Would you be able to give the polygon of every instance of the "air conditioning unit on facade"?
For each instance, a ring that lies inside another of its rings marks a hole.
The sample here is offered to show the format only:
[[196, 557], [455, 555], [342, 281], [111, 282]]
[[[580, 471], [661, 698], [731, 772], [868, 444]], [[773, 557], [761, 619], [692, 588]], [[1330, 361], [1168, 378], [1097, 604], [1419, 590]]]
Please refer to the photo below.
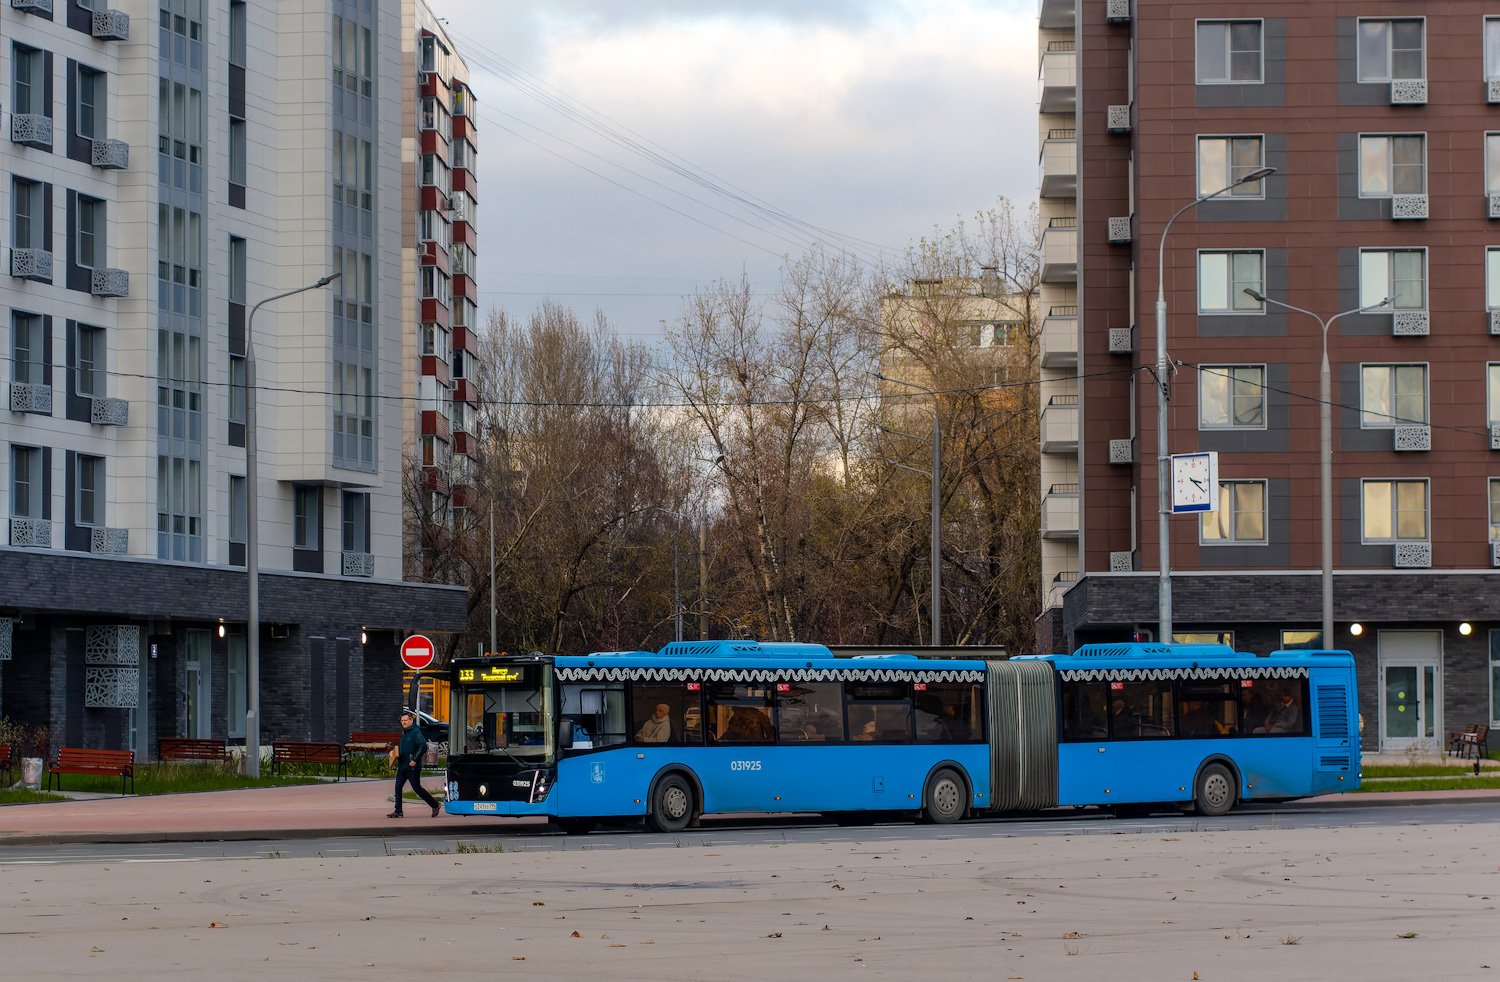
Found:
[[1398, 568], [1431, 568], [1431, 544], [1426, 542], [1403, 542], [1394, 544], [1393, 551], [1393, 565]]
[[50, 250], [36, 249], [12, 249], [10, 256], [10, 273], [13, 277], [46, 282], [50, 282], [53, 276], [53, 255]]
[[1111, 105], [1107, 107], [1107, 128], [1109, 132], [1119, 134], [1128, 133], [1132, 130], [1131, 115], [1131, 105]]
[[1134, 462], [1133, 445], [1133, 439], [1111, 439], [1108, 444], [1109, 458], [1109, 464], [1130, 464]]
[[1424, 220], [1428, 218], [1428, 196], [1424, 194], [1398, 194], [1391, 197], [1392, 206], [1391, 217], [1394, 220]]
[[1398, 425], [1393, 428], [1393, 449], [1397, 451], [1431, 451], [1431, 431], [1429, 425]]
[[1108, 344], [1109, 352], [1113, 354], [1129, 354], [1133, 351], [1132, 332], [1131, 328], [1111, 328], [1108, 332]]
[[1123, 217], [1111, 217], [1107, 219], [1107, 233], [1108, 241], [1113, 244], [1129, 244], [1132, 240], [1132, 219], [1128, 216]]
[[1133, 572], [1133, 551], [1113, 551], [1109, 553], [1110, 572]]
[[92, 16], [92, 37], [98, 40], [105, 40], [128, 41], [130, 36], [130, 18], [128, 14], [117, 10], [95, 11]]
[[1392, 326], [1392, 334], [1396, 336], [1427, 336], [1430, 332], [1428, 310], [1398, 310], [1393, 313]]
[[1397, 79], [1390, 82], [1390, 105], [1425, 105], [1427, 101], [1427, 81], [1423, 79]]

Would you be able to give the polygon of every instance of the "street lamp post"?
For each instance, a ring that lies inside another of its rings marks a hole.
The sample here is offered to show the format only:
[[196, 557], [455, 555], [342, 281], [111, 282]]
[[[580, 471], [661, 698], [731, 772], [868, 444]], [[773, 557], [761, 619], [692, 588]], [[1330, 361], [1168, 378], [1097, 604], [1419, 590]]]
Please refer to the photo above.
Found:
[[657, 510], [672, 516], [675, 522], [673, 540], [673, 575], [674, 597], [674, 630], [675, 641], [679, 642], [683, 641], [683, 628], [679, 573], [679, 542], [681, 527], [681, 515], [662, 506], [645, 506], [651, 510]]
[[260, 777], [259, 687], [259, 631], [260, 627], [258, 585], [258, 489], [255, 362], [253, 343], [253, 324], [255, 315], [262, 306], [281, 299], [327, 286], [342, 274], [334, 273], [320, 279], [316, 283], [267, 298], [254, 305], [247, 320], [245, 337], [246, 355], [246, 555], [247, 581], [247, 698], [245, 772], [249, 777]]
[[1172, 639], [1169, 519], [1171, 510], [1167, 407], [1168, 393], [1168, 359], [1166, 351], [1166, 305], [1164, 291], [1164, 248], [1168, 233], [1175, 220], [1187, 211], [1238, 186], [1261, 180], [1275, 173], [1275, 167], [1263, 167], [1245, 175], [1216, 192], [1196, 198], [1176, 211], [1166, 224], [1159, 242], [1158, 267], [1158, 291], [1155, 310], [1156, 318], [1156, 355], [1158, 481], [1159, 503], [1159, 588], [1158, 641], [1169, 644]]
[[921, 390], [933, 396], [934, 401], [932, 437], [930, 441], [932, 453], [931, 496], [930, 514], [931, 526], [930, 537], [931, 567], [930, 644], [936, 646], [941, 645], [941, 536], [940, 532], [941, 516], [941, 434], [937, 393], [921, 385], [887, 377], [877, 371], [873, 376], [880, 380]]
[[1266, 296], [1247, 287], [1243, 292], [1259, 302], [1267, 303], [1310, 316], [1320, 324], [1322, 336], [1322, 349], [1319, 396], [1320, 404], [1321, 560], [1322, 626], [1322, 648], [1329, 648], [1333, 646], [1332, 519], [1331, 372], [1328, 354], [1328, 331], [1333, 322], [1348, 315], [1365, 312], [1383, 307], [1391, 301], [1389, 297], [1377, 304], [1343, 311], [1325, 319], [1313, 312]]

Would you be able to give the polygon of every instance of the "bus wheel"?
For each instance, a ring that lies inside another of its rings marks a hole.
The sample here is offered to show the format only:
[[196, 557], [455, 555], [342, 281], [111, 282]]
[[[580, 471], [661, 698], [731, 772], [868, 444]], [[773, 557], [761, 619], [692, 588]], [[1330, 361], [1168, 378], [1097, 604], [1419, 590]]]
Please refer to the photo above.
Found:
[[653, 798], [649, 819], [651, 826], [658, 831], [670, 833], [680, 832], [690, 824], [693, 816], [693, 792], [684, 778], [678, 774], [668, 774], [658, 784]]
[[942, 769], [930, 781], [927, 791], [924, 811], [928, 820], [936, 824], [950, 824], [958, 821], [965, 812], [965, 786], [963, 781], [952, 769]]
[[1234, 782], [1230, 773], [1222, 764], [1214, 763], [1204, 768], [1199, 776], [1195, 791], [1194, 801], [1199, 814], [1214, 817], [1225, 815], [1234, 806], [1236, 798]]
[[587, 834], [595, 828], [597, 824], [593, 819], [573, 817], [555, 817], [550, 820], [559, 830], [568, 835], [580, 835]]

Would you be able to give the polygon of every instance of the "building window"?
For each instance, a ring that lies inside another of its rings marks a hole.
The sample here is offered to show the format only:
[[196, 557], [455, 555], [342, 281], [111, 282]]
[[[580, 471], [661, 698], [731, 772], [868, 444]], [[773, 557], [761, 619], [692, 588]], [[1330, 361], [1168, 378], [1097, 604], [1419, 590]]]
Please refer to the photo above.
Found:
[[244, 357], [230, 355], [229, 422], [245, 424], [246, 420], [247, 378], [246, 372], [247, 363]]
[[1263, 182], [1258, 180], [1234, 187], [1234, 182], [1263, 167], [1263, 139], [1259, 136], [1237, 137], [1198, 137], [1198, 181], [1200, 198], [1212, 195], [1232, 186], [1229, 197], [1263, 198]]
[[105, 117], [105, 74], [80, 64], [77, 69], [76, 100], [74, 108], [74, 122], [76, 135], [87, 140], [102, 139], [104, 135], [101, 124]]
[[1264, 481], [1220, 481], [1218, 491], [1218, 506], [1215, 511], [1202, 513], [1200, 539], [1202, 544], [1264, 544], [1266, 540], [1266, 485]]
[[1500, 726], [1500, 630], [1492, 630], [1490, 636], [1491, 726]]
[[1198, 21], [1197, 27], [1196, 57], [1197, 61], [1197, 82], [1201, 84], [1257, 83], [1262, 81], [1262, 25], [1260, 21]]
[[1425, 193], [1425, 136], [1418, 135], [1372, 135], [1359, 137], [1360, 197], [1387, 197], [1397, 195]]
[[433, 299], [446, 306], [451, 303], [451, 284], [449, 276], [434, 266], [421, 266], [420, 277], [421, 293], [422, 299]]
[[1419, 19], [1398, 20], [1360, 20], [1358, 24], [1358, 78], [1360, 82], [1387, 82], [1398, 79], [1425, 79], [1424, 22]]
[[363, 493], [351, 492], [342, 492], [342, 548], [344, 552], [368, 552], [369, 513], [369, 496]]
[[105, 461], [103, 457], [79, 454], [76, 459], [76, 509], [75, 524], [82, 527], [100, 526], [104, 524], [102, 510], [104, 497]]
[[230, 519], [229, 542], [242, 544], [246, 542], [247, 534], [247, 478], [243, 476], [229, 476], [229, 507]]
[[1323, 649], [1322, 631], [1314, 629], [1293, 629], [1280, 631], [1280, 650]]
[[1248, 288], [1260, 293], [1263, 289], [1263, 253], [1258, 250], [1226, 252], [1199, 252], [1199, 312], [1207, 314], [1238, 314], [1263, 312], [1263, 306], [1243, 291]]
[[1386, 250], [1370, 249], [1361, 251], [1359, 272], [1360, 286], [1359, 302], [1361, 307], [1374, 307], [1389, 299], [1392, 308], [1420, 310], [1426, 308], [1425, 285], [1425, 250]]
[[43, 477], [42, 468], [43, 456], [40, 448], [12, 445], [11, 450], [11, 473], [12, 477], [11, 516], [18, 518], [41, 518], [43, 514]]
[[104, 240], [105, 201], [78, 194], [76, 201], [75, 260], [77, 266], [89, 269], [102, 265]]
[[1500, 363], [1489, 363], [1487, 367], [1487, 422], [1491, 427], [1500, 423]]
[[247, 151], [246, 124], [245, 120], [231, 118], [229, 126], [229, 184], [244, 188], [247, 182]]
[[1486, 79], [1500, 78], [1500, 18], [1491, 17], [1484, 20], [1484, 66]]
[[45, 322], [40, 315], [13, 310], [11, 315], [12, 351], [12, 382], [26, 384], [44, 384], [46, 363], [45, 348]]
[[1264, 366], [1202, 366], [1199, 371], [1199, 429], [1245, 428], [1263, 428], [1265, 424]]
[[14, 42], [12, 48], [13, 76], [12, 101], [12, 111], [17, 114], [46, 114], [45, 95], [45, 55], [41, 50]]
[[1211, 644], [1224, 645], [1232, 648], [1234, 644], [1234, 631], [1198, 631], [1196, 632], [1173, 632], [1172, 643], [1177, 644]]
[[1427, 539], [1427, 482], [1423, 480], [1365, 480], [1362, 487], [1363, 539], [1366, 544], [1402, 541], [1423, 541]]
[[1486, 252], [1486, 307], [1491, 310], [1500, 309], [1500, 248], [1488, 248]]
[[[244, 739], [247, 720], [247, 650], [246, 637], [242, 632], [227, 636], [227, 658], [226, 699], [228, 715], [226, 723], [226, 736], [231, 739]], [[237, 4], [241, 9], [244, 4]]]
[[1489, 500], [1489, 537], [1491, 541], [1500, 541], [1500, 478], [1490, 478], [1488, 482]]
[[85, 397], [103, 396], [105, 392], [104, 379], [106, 351], [105, 329], [78, 324], [76, 328], [76, 367], [75, 390], [77, 395]]
[[321, 515], [321, 488], [314, 486], [295, 486], [294, 491], [294, 548], [304, 550], [316, 550], [320, 548]]
[[45, 237], [44, 185], [39, 182], [14, 177], [12, 197], [12, 247], [18, 249], [36, 249], [47, 248]]
[[433, 186], [446, 195], [451, 192], [451, 179], [449, 165], [438, 154], [425, 154], [421, 156], [420, 173], [420, 183], [424, 186]]
[[475, 155], [473, 147], [463, 138], [452, 140], [451, 151], [452, 168], [457, 169], [473, 169], [475, 162]]
[[1399, 425], [1422, 424], [1427, 422], [1426, 365], [1361, 365], [1361, 428], [1389, 428]]

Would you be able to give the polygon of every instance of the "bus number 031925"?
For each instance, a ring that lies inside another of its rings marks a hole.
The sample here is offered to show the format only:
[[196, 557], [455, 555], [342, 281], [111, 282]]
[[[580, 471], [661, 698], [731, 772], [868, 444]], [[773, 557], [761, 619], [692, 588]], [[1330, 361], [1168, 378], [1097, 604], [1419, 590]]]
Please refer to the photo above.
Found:
[[762, 768], [762, 762], [758, 760], [735, 760], [730, 763], [730, 771], [760, 771]]

